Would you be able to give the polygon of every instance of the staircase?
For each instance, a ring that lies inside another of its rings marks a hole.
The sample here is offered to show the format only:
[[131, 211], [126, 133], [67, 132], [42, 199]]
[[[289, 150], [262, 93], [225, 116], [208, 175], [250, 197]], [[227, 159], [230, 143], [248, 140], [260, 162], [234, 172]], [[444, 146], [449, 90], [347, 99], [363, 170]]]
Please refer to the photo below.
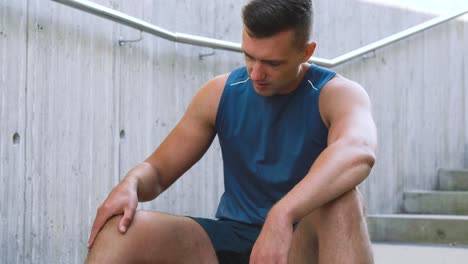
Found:
[[438, 172], [439, 187], [438, 190], [430, 191], [422, 191], [416, 190], [404, 192], [402, 214], [380, 215], [372, 215], [368, 216], [368, 225], [371, 238], [373, 242], [417, 243], [460, 245], [468, 245], [468, 170], [447, 170], [443, 169]]

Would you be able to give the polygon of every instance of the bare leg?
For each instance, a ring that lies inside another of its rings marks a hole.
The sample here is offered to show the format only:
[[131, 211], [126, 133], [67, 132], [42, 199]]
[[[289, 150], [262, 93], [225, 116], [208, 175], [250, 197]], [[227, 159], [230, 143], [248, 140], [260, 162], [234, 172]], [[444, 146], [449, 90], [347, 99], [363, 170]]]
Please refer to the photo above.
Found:
[[369, 264], [373, 263], [373, 258], [371, 246], [366, 223], [366, 218], [364, 210], [364, 203], [360, 193], [356, 188], [333, 201], [316, 210], [302, 220], [298, 225], [294, 233], [293, 240], [289, 256], [289, 263], [339, 263], [362, 264]]
[[217, 258], [209, 237], [200, 225], [190, 218], [169, 215], [157, 212], [147, 211], [137, 211], [133, 221], [126, 234], [122, 235], [118, 230], [118, 224], [121, 216], [114, 217], [109, 220], [99, 234], [93, 247], [88, 254], [87, 263], [217, 263]]

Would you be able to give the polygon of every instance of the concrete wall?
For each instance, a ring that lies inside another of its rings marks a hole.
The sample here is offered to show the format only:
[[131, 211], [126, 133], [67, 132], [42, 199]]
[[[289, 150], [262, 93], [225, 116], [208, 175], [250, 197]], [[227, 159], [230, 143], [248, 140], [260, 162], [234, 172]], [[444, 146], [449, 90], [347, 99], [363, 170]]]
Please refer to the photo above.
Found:
[[[379, 131], [379, 143], [378, 160], [371, 176], [361, 187], [365, 194], [370, 212], [386, 213], [399, 211], [401, 204], [401, 192], [407, 189], [430, 189], [436, 186], [436, 170], [441, 167], [456, 168], [467, 166], [465, 146], [467, 142], [466, 101], [466, 70], [466, 33], [467, 21], [465, 15], [465, 19], [459, 19], [437, 27], [398, 43], [382, 49], [335, 69], [344, 75], [362, 84], [368, 92], [373, 102], [374, 115]], [[332, 28], [326, 43], [333, 46], [323, 51], [323, 57], [334, 57], [338, 55], [427, 20], [434, 16], [428, 13], [419, 13], [409, 8], [403, 9], [362, 3], [357, 5], [354, 1], [340, 1], [342, 5], [329, 1], [330, 6], [327, 10], [349, 15], [337, 16], [326, 16], [320, 20], [324, 28]], [[318, 30], [317, 39], [327, 32]], [[321, 56], [322, 49], [319, 49], [317, 55]], [[349, 14], [345, 12], [350, 9], [354, 10]], [[316, 29], [320, 29], [320, 23]], [[324, 42], [321, 47], [326, 46]], [[337, 46], [332, 45], [337, 42]]]
[[[137, 39], [139, 31], [49, 1], [33, 0], [0, 0], [0, 263], [82, 263], [86, 252], [85, 247], [96, 209], [112, 188], [132, 166], [146, 158], [159, 144], [183, 114], [194, 93], [212, 76], [223, 73], [243, 64], [242, 54], [215, 50], [215, 55], [199, 58], [200, 54], [212, 53], [211, 49], [173, 43], [145, 34], [142, 41], [118, 45], [119, 39]], [[467, 114], [468, 62], [468, 28], [466, 20], [456, 20], [336, 68], [341, 74], [362, 84], [371, 96], [380, 139], [379, 158], [371, 177], [361, 186], [371, 213], [386, 213], [399, 211], [402, 190], [434, 187], [436, 168], [468, 166], [468, 118]], [[319, 45], [316, 56], [331, 58], [432, 18], [434, 14], [423, 13], [407, 8], [396, 8], [352, 0], [317, 1], [316, 39]], [[116, 9], [169, 30], [240, 42], [241, 23], [238, 17], [243, 0], [209, 1], [151, 1], [95, 0], [94, 2]], [[160, 210], [172, 213], [212, 217], [223, 189], [222, 168], [219, 145], [216, 139], [206, 156], [157, 201], [143, 204], [140, 208]]]

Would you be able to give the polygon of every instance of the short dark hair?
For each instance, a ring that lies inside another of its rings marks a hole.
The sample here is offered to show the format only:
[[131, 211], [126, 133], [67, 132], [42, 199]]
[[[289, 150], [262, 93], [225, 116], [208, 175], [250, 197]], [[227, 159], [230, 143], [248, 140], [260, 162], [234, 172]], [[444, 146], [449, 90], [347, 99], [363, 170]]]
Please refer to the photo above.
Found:
[[242, 8], [242, 17], [244, 25], [249, 35], [257, 38], [270, 37], [278, 33], [289, 30], [293, 30], [295, 34], [295, 41], [299, 47], [303, 47], [308, 43], [313, 24], [313, 5], [312, 0], [252, 0]]

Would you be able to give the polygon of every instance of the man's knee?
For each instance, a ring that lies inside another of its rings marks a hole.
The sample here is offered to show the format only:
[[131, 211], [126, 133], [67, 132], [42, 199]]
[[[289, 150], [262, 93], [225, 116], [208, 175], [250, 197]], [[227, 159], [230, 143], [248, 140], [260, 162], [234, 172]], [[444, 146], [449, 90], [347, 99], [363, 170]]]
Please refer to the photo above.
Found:
[[123, 217], [122, 213], [121, 215], [116, 215], [111, 217], [105, 224], [101, 230], [101, 232], [118, 231], [119, 224], [122, 217]]
[[105, 261], [111, 261], [112, 257], [115, 257], [116, 254], [111, 253], [114, 252], [120, 252], [120, 250], [116, 250], [115, 245], [117, 241], [117, 236], [119, 232], [118, 227], [122, 215], [117, 215], [110, 218], [105, 224], [99, 232], [93, 245], [89, 250], [87, 258], [86, 263], [99, 263]]
[[315, 210], [300, 221], [297, 227], [300, 232], [308, 235], [306, 236], [317, 236], [321, 233], [326, 233], [333, 229], [354, 229], [358, 225], [365, 223], [365, 208], [364, 201], [360, 192], [356, 188]]
[[321, 209], [327, 213], [336, 214], [343, 214], [347, 215], [350, 213], [357, 214], [363, 216], [365, 215], [365, 206], [364, 201], [362, 195], [358, 189], [354, 188], [336, 199], [324, 205]]
[[118, 229], [120, 220], [121, 219], [123, 215], [116, 215], [114, 216], [113, 216], [107, 221], [99, 232], [96, 238], [95, 244], [97, 244], [102, 243], [99, 241], [105, 240], [110, 236], [114, 236], [119, 233]]
[[[144, 232], [149, 231], [147, 224], [152, 220], [157, 221], [158, 217], [161, 213], [155, 212], [151, 213], [147, 211], [136, 211], [133, 217], [133, 220], [128, 227], [126, 232], [122, 233], [119, 228], [120, 222], [123, 216], [123, 214], [113, 216], [105, 223], [103, 227], [98, 234], [96, 239], [96, 243], [99, 243], [100, 240], [111, 240], [117, 242], [120, 240], [126, 240], [134, 238], [138, 234]], [[151, 230], [152, 233], [156, 230]]]
[[362, 223], [365, 219], [366, 212], [365, 211], [365, 206], [363, 198], [361, 194], [357, 188], [354, 188], [336, 199], [320, 207], [317, 211], [313, 216], [313, 222], [318, 232], [323, 226], [330, 225], [338, 225], [342, 227], [349, 226], [351, 227], [358, 223]]
[[122, 215], [111, 217], [99, 234], [95, 244], [90, 252], [89, 257], [91, 263], [184, 263], [190, 262], [189, 259], [192, 259], [194, 263], [216, 263], [216, 256], [210, 242], [209, 238], [204, 231], [198, 224], [189, 218], [174, 216], [158, 212], [150, 211], [136, 211], [133, 220], [125, 234], [123, 234], [119, 231], [118, 226]]
[[[110, 218], [104, 225], [97, 235], [95, 243], [88, 253], [88, 263], [128, 263], [142, 256], [142, 255], [138, 253], [140, 249], [145, 247], [145, 238], [144, 234], [148, 234], [148, 232], [154, 233], [154, 230], [148, 230], [147, 225], [149, 213], [144, 211], [136, 211], [132, 222], [125, 233], [121, 233], [119, 229], [119, 225], [123, 215], [116, 215]], [[153, 217], [158, 215], [153, 213]]]

